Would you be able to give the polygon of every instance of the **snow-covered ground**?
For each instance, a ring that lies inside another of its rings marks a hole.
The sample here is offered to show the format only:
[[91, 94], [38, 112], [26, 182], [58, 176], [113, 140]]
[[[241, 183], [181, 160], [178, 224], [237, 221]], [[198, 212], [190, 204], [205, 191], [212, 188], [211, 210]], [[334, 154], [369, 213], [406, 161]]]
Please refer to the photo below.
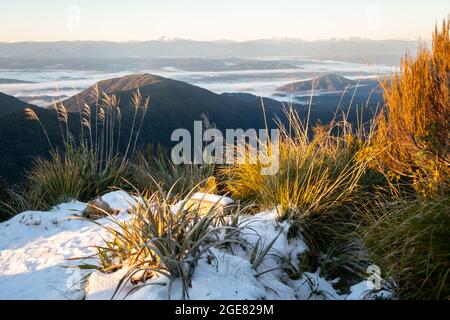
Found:
[[[88, 263], [96, 264], [94, 257], [88, 261], [70, 260], [95, 254], [95, 250], [92, 246], [101, 245], [107, 235], [104, 228], [89, 221], [77, 219], [88, 204], [77, 202], [73, 202], [60, 205], [48, 212], [24, 212], [5, 222], [0, 224], [0, 299], [111, 299], [121, 279], [127, 270], [123, 269], [111, 274], [104, 274], [98, 271], [79, 269], [77, 265]], [[199, 261], [192, 278], [192, 285], [189, 291], [189, 298], [195, 300], [250, 300], [265, 299], [269, 300], [322, 299], [356, 300], [365, 298], [371, 283], [363, 282], [352, 287], [350, 295], [339, 295], [330, 282], [322, 278], [318, 274], [304, 273], [302, 278], [292, 281], [281, 269], [281, 259], [271, 255], [256, 271], [252, 266], [250, 259], [251, 254], [247, 251], [237, 248], [232, 255], [229, 251], [211, 249], [216, 259], [212, 264], [206, 257]], [[242, 235], [249, 243], [255, 244], [261, 236], [261, 243], [266, 246], [276, 237], [271, 253], [276, 253], [295, 263], [299, 254], [308, 249], [301, 238], [291, 240], [287, 240], [288, 223], [278, 224], [275, 212], [263, 212], [255, 216], [242, 218], [249, 229]], [[114, 298], [119, 299], [140, 299], [147, 300], [168, 299], [168, 279], [162, 276], [147, 281], [147, 286], [127, 296], [133, 285], [128, 283]], [[121, 191], [116, 191], [103, 196], [102, 200], [108, 203], [112, 209], [120, 211], [117, 219], [124, 221], [130, 219], [129, 209], [136, 203], [136, 199]], [[181, 299], [182, 286], [180, 281], [175, 281], [172, 290], [171, 299]], [[96, 221], [107, 226], [113, 223], [105, 219]], [[383, 292], [378, 294], [388, 298], [389, 293]]]

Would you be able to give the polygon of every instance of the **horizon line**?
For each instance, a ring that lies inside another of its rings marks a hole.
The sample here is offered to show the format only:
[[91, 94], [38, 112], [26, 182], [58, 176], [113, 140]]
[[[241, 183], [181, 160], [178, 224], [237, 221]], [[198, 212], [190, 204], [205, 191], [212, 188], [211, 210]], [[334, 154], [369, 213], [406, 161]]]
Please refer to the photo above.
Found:
[[69, 40], [48, 40], [44, 41], [36, 40], [6, 41], [0, 41], [0, 44], [12, 44], [35, 43], [58, 43], [71, 42], [114, 43], [118, 44], [137, 43], [155, 42], [168, 43], [179, 41], [184, 41], [202, 43], [241, 43], [241, 44], [245, 43], [263, 41], [269, 41], [302, 42], [306, 43], [323, 42], [355, 41], [389, 42], [395, 41], [402, 42], [427, 42], [433, 40], [430, 38], [423, 38], [419, 37], [415, 39], [409, 38], [389, 38], [379, 39], [355, 37], [335, 38], [327, 38], [312, 40], [307, 40], [300, 38], [281, 37], [263, 38], [258, 38], [246, 40], [219, 39], [213, 40], [198, 40], [186, 38], [180, 38], [176, 37], [172, 38], [166, 37], [160, 37], [159, 39], [139, 40], [91, 40], [87, 39]]

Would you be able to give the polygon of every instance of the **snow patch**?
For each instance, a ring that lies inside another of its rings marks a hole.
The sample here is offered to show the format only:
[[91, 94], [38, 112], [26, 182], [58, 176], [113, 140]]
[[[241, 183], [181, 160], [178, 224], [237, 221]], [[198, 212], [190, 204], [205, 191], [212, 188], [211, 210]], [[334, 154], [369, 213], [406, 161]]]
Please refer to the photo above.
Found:
[[[97, 263], [95, 258], [82, 261], [69, 259], [91, 256], [96, 252], [93, 246], [102, 245], [105, 238], [109, 236], [102, 226], [115, 226], [108, 218], [95, 221], [101, 225], [80, 219], [87, 204], [76, 201], [62, 204], [46, 212], [29, 211], [20, 214], [8, 221], [0, 224], [0, 299], [84, 299], [97, 300], [112, 299], [121, 278], [127, 273], [127, 267], [109, 275], [90, 270], [82, 270], [76, 265]], [[214, 248], [210, 250], [214, 260], [203, 256], [199, 261], [192, 278], [192, 286], [189, 290], [189, 298], [193, 300], [253, 300], [264, 299], [268, 300], [321, 299], [358, 299], [389, 298], [391, 293], [383, 291], [369, 297], [365, 294], [368, 288], [365, 282], [353, 286], [349, 295], [339, 295], [330, 282], [320, 277], [318, 273], [304, 273], [299, 280], [290, 280], [282, 269], [282, 259], [288, 260], [298, 265], [298, 255], [308, 249], [301, 237], [288, 239], [289, 222], [278, 223], [275, 211], [267, 211], [256, 215], [240, 217], [240, 224], [248, 227], [241, 236], [246, 240], [250, 248], [243, 248], [236, 245], [232, 252]], [[149, 280], [144, 287], [127, 295], [134, 287], [130, 282], [113, 298], [118, 299], [156, 300], [169, 298], [169, 280], [164, 275]], [[123, 191], [117, 191], [102, 196], [102, 200], [108, 203], [112, 209], [122, 212], [114, 218], [124, 222], [132, 218], [127, 212], [141, 200], [131, 196]], [[270, 254], [259, 267], [255, 270], [251, 263], [251, 247], [259, 243], [261, 248], [265, 248], [275, 239]], [[171, 299], [182, 299], [182, 285], [180, 280], [174, 280]], [[207, 195], [209, 199], [223, 201], [222, 197]]]
[[[103, 238], [107, 237], [103, 228], [80, 218], [87, 204], [80, 202], [74, 201], [56, 206], [47, 212], [29, 211], [17, 215], [10, 220], [0, 224], [0, 299], [41, 300], [82, 299], [85, 294], [82, 279], [88, 275], [90, 271], [76, 268], [82, 262], [68, 260], [73, 258], [90, 256], [95, 253], [93, 246], [102, 244]], [[117, 217], [117, 219], [126, 220], [130, 216], [124, 213]], [[97, 221], [101, 224], [112, 224], [109, 220], [104, 219]], [[107, 199], [116, 198], [117, 194], [114, 196], [106, 195]], [[125, 202], [120, 206], [125, 208]]]
[[351, 293], [348, 295], [347, 300], [370, 300], [381, 299], [388, 300], [393, 298], [393, 293], [385, 290], [373, 291], [374, 287], [373, 283], [368, 281], [364, 281], [355, 285], [350, 288]]

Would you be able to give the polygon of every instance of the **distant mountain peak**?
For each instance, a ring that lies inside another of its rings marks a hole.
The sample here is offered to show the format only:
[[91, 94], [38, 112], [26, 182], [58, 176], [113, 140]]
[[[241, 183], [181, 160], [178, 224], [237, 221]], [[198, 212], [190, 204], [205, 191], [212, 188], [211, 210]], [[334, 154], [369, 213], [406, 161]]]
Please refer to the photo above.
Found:
[[170, 37], [168, 36], [163, 36], [159, 38], [158, 41], [163, 42], [171, 42], [175, 41], [182, 40], [182, 39]]
[[66, 108], [72, 112], [79, 112], [81, 107], [80, 101], [86, 102], [91, 100], [96, 86], [98, 86], [99, 91], [102, 93], [118, 95], [139, 89], [143, 90], [143, 88], [171, 80], [166, 78], [150, 74], [143, 73], [141, 74], [132, 74], [100, 81], [74, 96], [64, 101]]
[[331, 92], [342, 91], [346, 89], [347, 87], [356, 85], [356, 82], [347, 78], [334, 74], [327, 74], [313, 79], [294, 82], [287, 84], [277, 88], [277, 91], [282, 92], [287, 92], [291, 93], [311, 91], [314, 85], [314, 90]]
[[155, 84], [167, 79], [162, 77], [154, 75], [148, 74], [133, 74], [115, 78], [109, 79], [98, 82], [97, 84], [100, 90], [107, 93], [112, 93], [128, 91], [134, 90], [145, 86]]

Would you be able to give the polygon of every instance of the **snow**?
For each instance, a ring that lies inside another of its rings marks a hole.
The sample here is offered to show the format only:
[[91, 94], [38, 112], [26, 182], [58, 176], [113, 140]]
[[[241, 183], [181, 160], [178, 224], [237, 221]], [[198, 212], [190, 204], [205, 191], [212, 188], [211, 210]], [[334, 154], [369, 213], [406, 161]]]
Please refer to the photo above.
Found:
[[381, 290], [377, 292], [373, 293], [372, 291], [373, 287], [373, 283], [368, 281], [364, 281], [355, 285], [350, 288], [351, 292], [348, 296], [346, 300], [364, 300], [383, 299], [388, 300], [393, 298], [392, 292], [387, 291], [385, 290]]
[[[213, 252], [218, 261], [208, 264], [206, 257], [200, 261], [192, 278], [192, 287], [189, 291], [189, 297], [193, 300], [256, 300], [265, 298], [267, 294], [266, 288], [257, 280], [255, 271], [247, 260], [213, 249]], [[106, 275], [96, 271], [89, 280], [88, 290], [86, 300], [111, 299], [117, 286], [119, 279], [124, 276], [124, 271], [120, 271], [110, 275]], [[163, 276], [147, 281], [147, 286], [128, 296], [127, 299], [142, 300], [164, 300], [169, 299], [168, 290], [169, 279]], [[178, 300], [182, 298], [181, 294], [182, 289], [181, 280], [174, 281], [171, 299]], [[117, 295], [116, 299], [123, 299], [132, 287], [128, 285]]]
[[[114, 226], [108, 218], [99, 220], [96, 224], [79, 218], [87, 204], [76, 201], [59, 205], [48, 212], [24, 212], [5, 222], [0, 224], [0, 299], [78, 299], [99, 300], [112, 299], [120, 279], [127, 273], [127, 267], [111, 274], [105, 274], [97, 271], [79, 269], [76, 265], [97, 263], [94, 258], [83, 261], [71, 259], [90, 256], [96, 252], [93, 246], [101, 245], [108, 236], [103, 226]], [[339, 295], [330, 282], [322, 278], [318, 274], [304, 273], [299, 280], [291, 280], [282, 269], [281, 258], [298, 265], [298, 255], [308, 249], [302, 238], [288, 239], [289, 222], [277, 223], [275, 211], [268, 211], [252, 216], [242, 216], [239, 223], [247, 227], [241, 236], [251, 247], [259, 243], [261, 248], [265, 248], [275, 239], [269, 255], [256, 270], [250, 262], [251, 250], [245, 250], [239, 246], [235, 246], [233, 252], [223, 249], [211, 248], [211, 254], [216, 258], [211, 260], [204, 256], [199, 261], [192, 278], [192, 285], [189, 291], [189, 298], [193, 300], [265, 300], [326, 299], [360, 299], [375, 298], [366, 296], [370, 284], [363, 282], [352, 287], [349, 295]], [[123, 288], [114, 298], [119, 299], [152, 300], [169, 299], [169, 280], [164, 275], [150, 279], [141, 289], [129, 292], [136, 287], [127, 282]], [[141, 200], [121, 191], [116, 191], [100, 197], [113, 209], [120, 211], [116, 219], [120, 221], [130, 220], [129, 210]], [[182, 299], [182, 285], [180, 280], [174, 280], [170, 299]], [[389, 291], [377, 293], [377, 297], [390, 298]], [[218, 202], [223, 197], [215, 196], [214, 201]], [[208, 195], [208, 199], [212, 199], [212, 195]]]
[[[6, 222], [0, 224], [0, 300], [18, 299], [27, 300], [80, 299], [84, 297], [84, 290], [79, 283], [90, 271], [67, 267], [79, 265], [81, 261], [70, 261], [66, 259], [89, 256], [95, 253], [93, 245], [101, 244], [102, 238], [106, 236], [103, 228], [88, 221], [78, 219], [88, 204], [77, 202], [72, 202], [60, 205], [47, 212], [25, 212], [18, 215]], [[126, 219], [125, 211], [117, 218]], [[98, 222], [107, 224], [109, 220], [101, 220]], [[105, 197], [109, 199], [116, 197]]]
[[70, 264], [65, 260], [77, 256], [83, 256], [94, 253], [86, 247], [97, 241], [96, 233], [92, 227], [86, 223], [70, 220], [70, 216], [81, 213], [84, 206], [79, 203], [63, 204], [50, 212], [25, 212], [0, 225], [0, 299], [61, 299], [82, 298], [82, 292], [69, 292], [66, 283], [72, 278], [77, 276], [76, 269], [66, 269], [61, 267]]
[[[296, 264], [298, 263], [298, 255], [304, 252], [308, 249], [302, 239], [297, 238], [292, 240], [288, 240], [289, 222], [277, 223], [277, 214], [275, 210], [260, 213], [250, 217], [246, 217], [242, 218], [243, 222], [248, 228], [243, 238], [248, 241], [251, 245], [255, 245], [258, 240], [261, 239], [264, 246], [268, 246], [273, 239], [277, 238], [272, 247], [272, 251], [276, 253], [280, 253], [286, 257], [290, 261]], [[277, 267], [276, 259], [268, 259], [265, 264], [267, 268], [273, 267]]]
[[309, 273], [305, 272], [302, 276], [302, 278], [294, 281], [292, 279], [290, 282], [291, 287], [293, 287], [299, 300], [346, 300], [347, 296], [338, 294], [330, 282], [324, 279], [318, 273]]

